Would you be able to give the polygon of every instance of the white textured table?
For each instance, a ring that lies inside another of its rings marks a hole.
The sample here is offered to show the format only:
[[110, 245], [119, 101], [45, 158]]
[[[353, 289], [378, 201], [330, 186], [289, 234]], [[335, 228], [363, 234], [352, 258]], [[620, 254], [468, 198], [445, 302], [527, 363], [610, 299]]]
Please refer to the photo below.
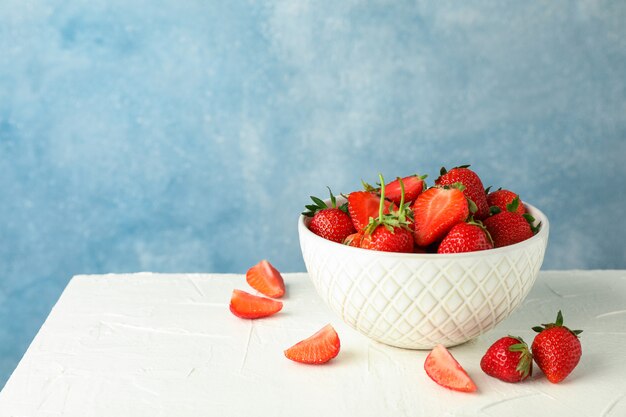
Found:
[[[438, 387], [424, 374], [423, 365], [427, 352], [398, 349], [370, 341], [342, 323], [322, 304], [305, 274], [285, 274], [287, 289], [283, 311], [270, 318], [253, 321], [239, 319], [229, 312], [228, 305], [232, 288], [249, 289], [242, 275], [163, 275], [146, 273], [130, 275], [80, 276], [73, 278], [0, 395], [0, 416], [152, 417], [219, 416], [466, 416], [626, 416], [626, 271], [569, 271], [543, 272], [521, 308], [495, 329], [470, 343], [450, 349], [480, 387], [476, 394], [461, 394]], [[487, 376], [478, 367], [481, 356], [492, 341], [511, 332], [532, 342], [531, 326], [552, 320], [561, 308], [567, 324], [582, 329], [583, 356], [580, 364], [562, 384], [551, 385], [536, 368], [532, 381], [510, 385]], [[305, 366], [290, 361], [283, 357], [283, 350], [331, 322], [341, 337], [342, 349], [337, 358], [325, 366]]]

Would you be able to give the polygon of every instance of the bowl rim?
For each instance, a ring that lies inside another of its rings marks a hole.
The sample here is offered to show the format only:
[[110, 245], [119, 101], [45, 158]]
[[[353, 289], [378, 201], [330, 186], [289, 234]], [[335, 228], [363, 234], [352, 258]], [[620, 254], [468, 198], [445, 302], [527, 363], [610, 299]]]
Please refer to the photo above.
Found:
[[410, 253], [377, 251], [350, 246], [328, 240], [311, 232], [307, 224], [308, 217], [301, 214], [298, 220], [298, 231], [301, 238], [305, 237], [314, 241], [322, 245], [333, 245], [334, 249], [354, 251], [351, 253], [363, 255], [367, 253], [377, 256], [411, 259], [430, 260], [456, 258], [460, 259], [464, 258], [481, 257], [515, 251], [534, 244], [541, 239], [547, 238], [549, 231], [549, 222], [547, 216], [540, 210], [536, 207], [528, 203], [523, 203], [529, 213], [534, 217], [537, 224], [542, 223], [538, 232], [530, 238], [515, 244], [497, 248], [479, 251], [456, 253], [441, 254], [437, 253]]

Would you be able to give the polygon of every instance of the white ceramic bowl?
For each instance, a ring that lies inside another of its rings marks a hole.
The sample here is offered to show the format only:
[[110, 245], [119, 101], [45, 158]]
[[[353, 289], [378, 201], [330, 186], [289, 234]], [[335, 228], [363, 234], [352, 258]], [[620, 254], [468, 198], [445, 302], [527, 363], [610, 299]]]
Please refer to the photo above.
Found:
[[446, 346], [461, 344], [491, 329], [513, 312], [525, 298], [533, 284], [543, 261], [549, 233], [548, 218], [540, 211], [527, 203], [526, 208], [542, 225], [540, 231], [533, 237], [517, 244], [491, 250], [454, 254], [411, 254], [374, 251], [347, 246], [321, 238], [308, 229], [309, 218], [300, 215], [298, 226], [301, 249], [308, 274], [319, 294], [336, 314], [352, 327], [372, 339], [393, 346], [414, 349], [429, 349], [440, 343]]

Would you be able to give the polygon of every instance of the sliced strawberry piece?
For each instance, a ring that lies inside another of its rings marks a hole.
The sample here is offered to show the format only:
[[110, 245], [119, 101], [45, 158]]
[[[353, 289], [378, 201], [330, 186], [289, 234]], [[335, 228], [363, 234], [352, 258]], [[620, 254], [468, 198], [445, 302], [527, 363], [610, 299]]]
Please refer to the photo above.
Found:
[[257, 264], [249, 269], [246, 274], [246, 279], [249, 285], [253, 288], [265, 295], [274, 298], [279, 298], [283, 296], [285, 292], [285, 288], [284, 281], [279, 271], [275, 268], [266, 260], [262, 260]]
[[240, 290], [235, 289], [232, 294], [230, 304], [230, 309], [233, 314], [241, 318], [250, 319], [255, 319], [269, 316], [274, 314], [281, 310], [283, 306], [282, 302], [263, 297], [256, 296]]
[[426, 359], [424, 364], [424, 368], [429, 377], [438, 384], [446, 388], [463, 392], [475, 392], [477, 388], [475, 384], [466, 372], [451, 354], [443, 345], [440, 344], [435, 346]]
[[[369, 224], [370, 218], [376, 218], [379, 214], [380, 197], [376, 193], [367, 191], [357, 191], [349, 194], [348, 199], [348, 205], [349, 213], [355, 228], [358, 232]], [[384, 213], [389, 214], [389, 206], [393, 203], [385, 201], [385, 206]]]
[[[425, 181], [424, 180], [425, 176], [413, 175], [402, 178], [405, 191], [405, 202], [409, 203], [415, 200], [424, 190]], [[385, 194], [385, 198], [394, 202], [396, 206], [400, 204], [401, 198], [401, 190], [400, 181], [397, 179], [386, 185]]]
[[288, 359], [305, 364], [322, 364], [329, 361], [338, 355], [340, 348], [340, 341], [336, 332], [332, 326], [328, 324], [312, 336], [297, 343], [283, 352]]
[[469, 209], [467, 200], [462, 191], [462, 187], [458, 188], [446, 188], [432, 187], [421, 194], [413, 205], [414, 223], [414, 233], [415, 241], [418, 246], [427, 246], [434, 242], [439, 241], [448, 233], [453, 226], [465, 220], [469, 214]]

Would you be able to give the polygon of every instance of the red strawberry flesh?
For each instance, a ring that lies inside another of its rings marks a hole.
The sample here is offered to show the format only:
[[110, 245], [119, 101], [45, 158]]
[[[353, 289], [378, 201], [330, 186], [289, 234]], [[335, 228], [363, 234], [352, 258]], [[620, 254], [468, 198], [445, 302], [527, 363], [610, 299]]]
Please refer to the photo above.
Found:
[[283, 306], [282, 302], [268, 298], [256, 296], [240, 290], [235, 289], [232, 294], [230, 304], [230, 309], [233, 314], [241, 318], [250, 319], [255, 319], [270, 316], [280, 311]]
[[442, 168], [442, 175], [434, 183], [441, 186], [449, 186], [459, 182], [465, 186], [463, 193], [476, 204], [477, 210], [474, 216], [477, 220], [482, 220], [489, 216], [489, 207], [484, 187], [478, 175], [473, 171], [464, 166], [460, 167], [454, 168], [447, 172]]
[[436, 187], [432, 187], [421, 194], [414, 203], [412, 208], [414, 215], [415, 241], [418, 246], [424, 247], [442, 239], [454, 225], [464, 221], [469, 214], [468, 202], [460, 189], [452, 188], [447, 189]]
[[283, 296], [285, 292], [285, 287], [283, 278], [279, 271], [270, 263], [266, 260], [262, 260], [257, 264], [249, 269], [246, 274], [246, 279], [249, 285], [256, 290], [269, 297], [275, 298], [279, 298]]
[[[348, 199], [348, 207], [350, 216], [354, 226], [357, 231], [361, 230], [369, 224], [370, 218], [376, 218], [379, 214], [380, 197], [373, 192], [365, 191], [356, 191], [349, 194]], [[389, 214], [389, 206], [393, 203], [389, 202], [385, 202], [384, 214]]]
[[301, 363], [308, 364], [322, 364], [327, 362], [336, 357], [340, 350], [340, 341], [336, 332], [332, 326], [328, 324], [313, 335], [297, 343], [283, 352], [288, 359]]
[[463, 392], [475, 392], [477, 388], [475, 384], [466, 372], [447, 349], [443, 345], [439, 344], [433, 348], [427, 357], [424, 364], [424, 368], [429, 377], [438, 384], [446, 388]]

